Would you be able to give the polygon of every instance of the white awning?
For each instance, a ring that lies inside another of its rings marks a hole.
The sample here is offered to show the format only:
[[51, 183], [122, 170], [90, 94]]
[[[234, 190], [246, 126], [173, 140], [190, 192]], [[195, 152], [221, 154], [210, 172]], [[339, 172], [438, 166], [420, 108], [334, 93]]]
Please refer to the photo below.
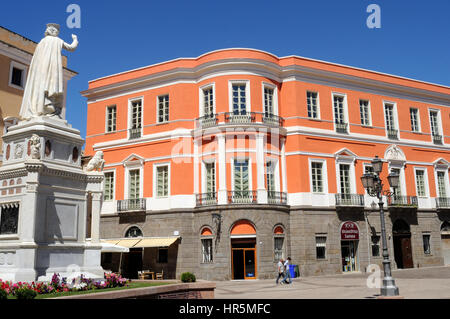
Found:
[[109, 242], [101, 242], [101, 247], [102, 245], [101, 252], [105, 253], [108, 252], [119, 252], [117, 253], [124, 252], [129, 252], [129, 248], [117, 245], [113, 243]]

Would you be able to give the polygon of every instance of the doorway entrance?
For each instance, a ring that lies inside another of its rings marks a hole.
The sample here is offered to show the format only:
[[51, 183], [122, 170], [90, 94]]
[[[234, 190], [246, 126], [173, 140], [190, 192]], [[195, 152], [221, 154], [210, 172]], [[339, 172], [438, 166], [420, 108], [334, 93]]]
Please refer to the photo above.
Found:
[[394, 255], [395, 261], [398, 269], [410, 268], [414, 267], [412, 255], [411, 238], [411, 234], [409, 225], [402, 219], [399, 219], [394, 222], [393, 229], [393, 235]]
[[124, 274], [126, 278], [133, 279], [137, 279], [138, 277], [138, 271], [142, 271], [142, 253], [143, 249], [141, 248], [130, 248], [130, 249], [129, 253], [125, 254], [124, 255]]
[[440, 230], [441, 232], [442, 252], [442, 253], [444, 260], [444, 265], [450, 265], [450, 223], [446, 220], [442, 225]]
[[241, 239], [236, 238], [231, 240], [232, 254], [232, 280], [239, 280], [256, 279], [256, 271], [257, 267], [256, 254], [256, 238]]
[[341, 245], [342, 267], [342, 271], [345, 272], [351, 272], [358, 271], [358, 260], [357, 253], [358, 245], [358, 241], [341, 241]]

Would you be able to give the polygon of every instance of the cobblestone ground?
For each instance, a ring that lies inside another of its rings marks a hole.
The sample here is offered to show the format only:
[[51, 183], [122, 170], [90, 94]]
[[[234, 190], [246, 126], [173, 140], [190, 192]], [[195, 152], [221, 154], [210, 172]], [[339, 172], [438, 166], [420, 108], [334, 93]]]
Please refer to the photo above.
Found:
[[[365, 273], [347, 274], [316, 277], [295, 278], [292, 285], [276, 285], [274, 280], [234, 281], [217, 282], [217, 287], [215, 293], [216, 299], [224, 299], [228, 298], [233, 299], [358, 299], [375, 298], [379, 295], [380, 289], [374, 288], [368, 288], [366, 283], [369, 274]], [[400, 295], [407, 299], [417, 299], [421, 298], [430, 299], [450, 299], [450, 266], [440, 267], [398, 270], [393, 271], [393, 276], [400, 291]]]

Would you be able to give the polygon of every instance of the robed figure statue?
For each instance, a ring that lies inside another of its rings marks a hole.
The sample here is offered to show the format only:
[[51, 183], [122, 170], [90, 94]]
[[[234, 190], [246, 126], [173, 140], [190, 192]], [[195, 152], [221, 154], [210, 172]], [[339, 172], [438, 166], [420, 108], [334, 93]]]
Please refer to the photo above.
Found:
[[76, 36], [72, 35], [73, 42], [69, 45], [59, 38], [59, 25], [51, 23], [47, 25], [45, 37], [40, 41], [35, 50], [30, 66], [24, 92], [20, 113], [20, 117], [24, 120], [28, 120], [34, 117], [43, 116], [60, 115], [63, 107], [64, 95], [63, 69], [61, 52], [63, 48], [69, 51], [74, 51], [78, 45], [78, 40]]

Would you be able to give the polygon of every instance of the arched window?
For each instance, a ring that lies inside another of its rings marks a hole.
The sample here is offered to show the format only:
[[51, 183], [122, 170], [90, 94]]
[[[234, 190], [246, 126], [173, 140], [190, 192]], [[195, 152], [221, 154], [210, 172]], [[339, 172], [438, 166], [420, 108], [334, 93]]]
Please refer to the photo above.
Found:
[[202, 256], [202, 263], [209, 263], [213, 262], [212, 243], [213, 235], [212, 230], [208, 227], [204, 227], [201, 232], [201, 236]]
[[139, 237], [143, 237], [143, 233], [142, 232], [138, 227], [134, 226], [128, 229], [125, 235], [126, 238]]
[[285, 237], [284, 230], [282, 226], [276, 226], [273, 233], [274, 239], [274, 261], [278, 261], [282, 258], [284, 258], [284, 247]]

